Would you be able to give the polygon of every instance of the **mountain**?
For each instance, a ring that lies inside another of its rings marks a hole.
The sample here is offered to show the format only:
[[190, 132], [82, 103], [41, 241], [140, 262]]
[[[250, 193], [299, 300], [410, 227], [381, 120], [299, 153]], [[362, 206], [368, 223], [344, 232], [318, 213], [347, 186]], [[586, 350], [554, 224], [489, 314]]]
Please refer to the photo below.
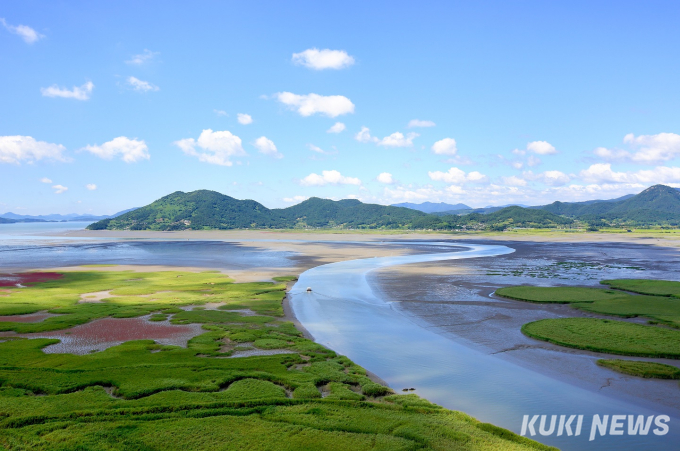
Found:
[[117, 213], [113, 215], [105, 215], [99, 216], [95, 215], [79, 214], [74, 213], [65, 215], [58, 214], [40, 215], [21, 215], [10, 212], [0, 214], [0, 218], [19, 220], [18, 222], [30, 222], [20, 220], [45, 221], [97, 221], [108, 218], [113, 218], [134, 210], [134, 209], [128, 209]]
[[463, 215], [456, 215], [439, 217], [443, 222], [447, 222], [454, 229], [464, 228], [471, 229], [503, 230], [507, 228], [517, 227], [524, 228], [554, 228], [573, 224], [575, 220], [562, 216], [556, 215], [547, 211], [537, 210], [516, 206], [512, 206], [488, 213], [480, 213], [476, 212]]
[[357, 200], [349, 199], [338, 201], [316, 198], [311, 198], [297, 205], [283, 209], [269, 209], [254, 200], [240, 200], [212, 191], [201, 190], [188, 193], [178, 191], [162, 198], [148, 205], [117, 217], [102, 220], [89, 226], [91, 230], [108, 229], [157, 230], [260, 228], [331, 227], [368, 228], [393, 228], [410, 227], [417, 219], [428, 216], [424, 213], [403, 208], [370, 204], [364, 204]]
[[19, 223], [43, 222], [49, 222], [42, 220], [38, 219], [22, 218], [18, 219], [6, 218], [0, 217], [0, 224]]
[[396, 207], [400, 207], [407, 208], [420, 211], [427, 213], [448, 212], [452, 212], [458, 210], [469, 210], [472, 208], [462, 203], [455, 204], [424, 202], [419, 204], [411, 203], [406, 202], [406, 203], [393, 204], [392, 206]]
[[556, 214], [591, 222], [604, 220], [604, 221], [643, 225], [662, 224], [667, 223], [673, 225], [680, 225], [680, 191], [674, 188], [663, 185], [654, 185], [636, 195], [630, 195], [608, 201], [594, 201], [573, 203], [557, 202], [548, 205], [537, 207], [532, 207]]

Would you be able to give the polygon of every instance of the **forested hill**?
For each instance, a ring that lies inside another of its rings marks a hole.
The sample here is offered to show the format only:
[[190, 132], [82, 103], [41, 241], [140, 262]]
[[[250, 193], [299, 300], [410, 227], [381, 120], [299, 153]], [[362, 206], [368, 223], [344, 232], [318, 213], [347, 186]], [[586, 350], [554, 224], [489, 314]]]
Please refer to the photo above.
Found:
[[316, 198], [311, 198], [297, 205], [283, 209], [269, 209], [254, 200], [240, 200], [212, 191], [201, 190], [188, 193], [176, 192], [162, 198], [146, 206], [112, 219], [107, 219], [91, 224], [88, 228], [92, 230], [106, 229], [155, 230], [212, 229], [260, 228], [303, 228], [308, 227], [321, 228], [417, 228], [417, 222], [428, 215], [418, 211], [403, 208], [370, 204], [364, 204], [357, 200], [346, 199], [339, 201]]
[[680, 191], [667, 186], [657, 184], [636, 195], [608, 201], [569, 203], [556, 202], [546, 206], [527, 208], [513, 206], [486, 213], [454, 214], [428, 214], [414, 209], [365, 203], [352, 199], [334, 201], [327, 199], [311, 198], [297, 205], [282, 209], [269, 209], [254, 200], [241, 200], [212, 191], [202, 190], [186, 193], [178, 191], [136, 210], [91, 224], [88, 228], [92, 230], [110, 229], [115, 230], [255, 229], [272, 228], [276, 229], [307, 228], [382, 229], [452, 230], [501, 230], [514, 227], [535, 228], [595, 225], [680, 225]]
[[609, 201], [587, 202], [572, 203], [558, 202], [536, 208], [556, 214], [579, 219], [590, 223], [597, 220], [635, 224], [660, 224], [667, 223], [671, 225], [680, 225], [680, 190], [664, 185], [656, 185], [646, 189], [639, 194]]

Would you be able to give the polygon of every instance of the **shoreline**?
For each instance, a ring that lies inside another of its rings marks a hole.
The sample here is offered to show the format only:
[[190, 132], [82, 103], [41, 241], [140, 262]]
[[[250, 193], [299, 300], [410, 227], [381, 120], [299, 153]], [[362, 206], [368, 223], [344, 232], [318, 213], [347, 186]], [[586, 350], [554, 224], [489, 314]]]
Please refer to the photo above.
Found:
[[312, 230], [308, 231], [288, 230], [235, 230], [133, 231], [101, 230], [94, 231], [83, 229], [56, 233], [51, 236], [88, 239], [165, 240], [178, 240], [185, 239], [192, 240], [247, 241], [262, 242], [278, 240], [326, 241], [349, 242], [372, 242], [389, 240], [460, 241], [508, 241], [549, 243], [616, 243], [641, 244], [668, 247], [680, 247], [680, 233], [657, 230], [613, 233], [609, 232], [573, 232], [561, 230], [536, 230], [520, 229], [503, 232], [430, 232], [397, 230], [393, 231], [383, 230], [358, 231], [350, 230]]

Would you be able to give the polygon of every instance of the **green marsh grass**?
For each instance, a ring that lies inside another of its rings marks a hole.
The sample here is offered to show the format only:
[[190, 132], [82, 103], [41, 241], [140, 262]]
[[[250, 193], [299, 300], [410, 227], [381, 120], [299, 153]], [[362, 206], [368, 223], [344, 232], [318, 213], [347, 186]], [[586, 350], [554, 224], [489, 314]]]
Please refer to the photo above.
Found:
[[642, 361], [636, 361], [616, 359], [601, 359], [596, 362], [600, 366], [608, 368], [621, 373], [644, 378], [669, 379], [680, 379], [680, 369], [674, 366], [659, 363]]
[[[390, 389], [370, 380], [363, 368], [302, 336], [292, 323], [281, 321], [286, 278], [270, 283], [237, 283], [217, 272], [189, 273], [172, 271], [148, 272], [108, 271], [66, 272], [63, 278], [12, 291], [0, 300], [0, 316], [45, 311], [61, 314], [38, 323], [1, 322], [0, 329], [27, 332], [65, 329], [103, 317], [124, 318], [152, 314], [151, 319], [202, 324], [203, 333], [189, 340], [187, 347], [159, 345], [151, 340], [134, 340], [89, 355], [45, 354], [41, 349], [58, 340], [12, 338], [0, 343], [0, 449], [17, 450], [272, 450], [474, 450], [489, 451], [554, 449], [476, 420], [460, 412], [451, 412], [413, 395], [394, 395]], [[292, 354], [230, 358], [232, 345], [252, 342], [258, 349], [290, 349]], [[101, 303], [79, 303], [82, 295], [109, 290], [112, 294]], [[226, 303], [218, 310], [199, 309], [203, 304]], [[256, 316], [245, 316], [233, 310], [251, 309]], [[326, 385], [330, 395], [322, 399], [319, 389]]]

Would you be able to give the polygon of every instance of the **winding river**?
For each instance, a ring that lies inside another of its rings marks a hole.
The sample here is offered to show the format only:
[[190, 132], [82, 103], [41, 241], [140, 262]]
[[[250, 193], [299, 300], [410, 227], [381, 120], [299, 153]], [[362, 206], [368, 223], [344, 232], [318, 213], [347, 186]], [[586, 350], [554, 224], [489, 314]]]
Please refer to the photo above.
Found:
[[415, 387], [417, 394], [444, 407], [465, 412], [483, 421], [492, 423], [520, 433], [524, 415], [548, 415], [547, 430], [552, 415], [584, 415], [583, 428], [579, 436], [558, 435], [541, 436], [538, 420], [535, 425], [537, 435], [531, 438], [567, 450], [677, 450], [680, 442], [677, 418], [670, 418], [670, 433], [662, 436], [653, 435], [651, 429], [647, 435], [609, 435], [589, 440], [592, 415], [658, 415], [664, 412], [654, 412], [628, 401], [613, 398], [540, 374], [497, 357], [483, 353], [419, 326], [373, 292], [367, 280], [369, 271], [388, 266], [417, 263], [473, 258], [489, 258], [514, 252], [510, 247], [496, 245], [478, 245], [443, 243], [430, 243], [435, 246], [451, 246], [451, 251], [445, 252], [344, 261], [315, 267], [302, 274], [290, 293], [290, 301], [296, 317], [318, 342], [346, 356], [383, 379], [398, 392], [403, 388]]

